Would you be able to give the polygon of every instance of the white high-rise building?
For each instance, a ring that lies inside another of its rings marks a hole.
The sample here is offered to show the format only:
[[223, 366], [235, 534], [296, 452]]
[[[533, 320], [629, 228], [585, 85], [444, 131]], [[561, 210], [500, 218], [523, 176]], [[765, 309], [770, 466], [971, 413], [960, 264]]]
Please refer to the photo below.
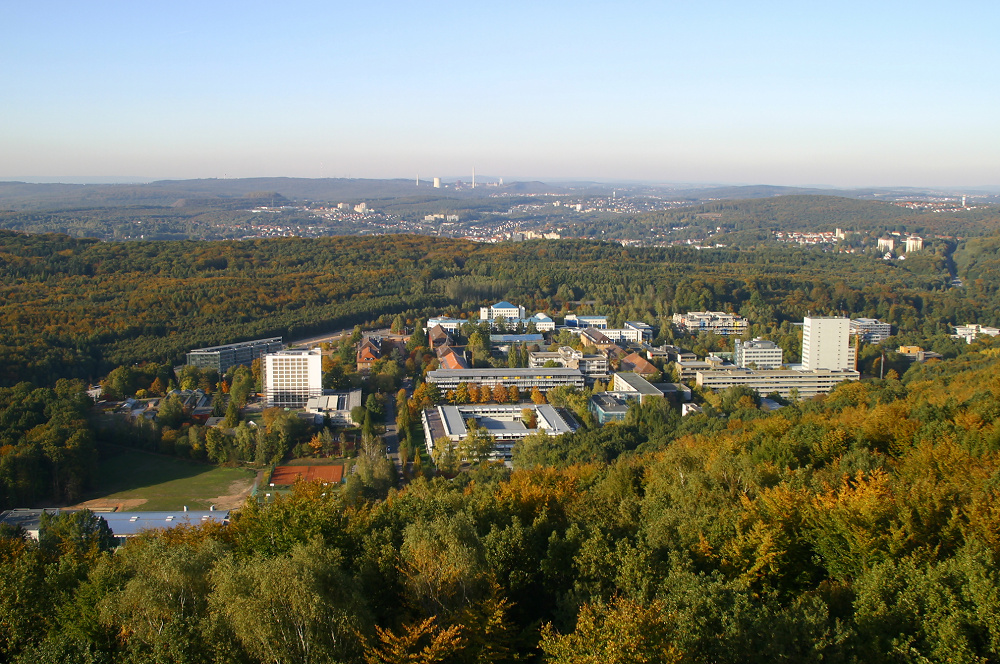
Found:
[[292, 349], [264, 355], [264, 388], [267, 407], [304, 408], [310, 398], [322, 396], [322, 355], [320, 349]]
[[853, 355], [849, 340], [850, 328], [850, 319], [843, 317], [805, 317], [803, 327], [802, 356], [802, 368], [809, 369], [853, 370]]
[[772, 341], [756, 338], [751, 341], [742, 342], [737, 339], [734, 345], [734, 362], [737, 367], [744, 368], [771, 369], [780, 369], [783, 361], [783, 350]]

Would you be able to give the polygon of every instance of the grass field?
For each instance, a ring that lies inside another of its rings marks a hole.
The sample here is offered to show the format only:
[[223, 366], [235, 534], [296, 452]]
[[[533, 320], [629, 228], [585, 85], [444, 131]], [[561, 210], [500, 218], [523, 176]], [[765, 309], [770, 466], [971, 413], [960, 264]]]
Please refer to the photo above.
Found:
[[86, 501], [126, 502], [129, 510], [177, 510], [186, 505], [192, 509], [207, 509], [212, 503], [220, 504], [219, 498], [232, 496], [252, 485], [254, 473], [245, 469], [223, 468], [124, 448], [102, 447], [94, 489], [85, 496]]

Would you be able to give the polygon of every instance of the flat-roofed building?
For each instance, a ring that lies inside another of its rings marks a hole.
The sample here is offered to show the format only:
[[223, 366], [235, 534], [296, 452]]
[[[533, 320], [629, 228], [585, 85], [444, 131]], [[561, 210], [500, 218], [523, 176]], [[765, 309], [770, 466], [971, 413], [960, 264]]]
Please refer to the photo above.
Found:
[[849, 330], [850, 334], [858, 335], [865, 343], [872, 344], [877, 344], [886, 340], [892, 333], [891, 324], [882, 322], [876, 319], [868, 318], [850, 319]]
[[605, 315], [583, 315], [579, 316], [575, 314], [567, 314], [564, 319], [564, 326], [578, 328], [587, 328], [606, 329], [609, 327], [608, 322], [608, 317]]
[[351, 409], [362, 405], [362, 390], [357, 389], [345, 392], [335, 392], [316, 397], [309, 398], [306, 405], [306, 411], [321, 417], [328, 417], [333, 424], [341, 426], [358, 426], [362, 422], [354, 422], [351, 416]]
[[610, 392], [625, 398], [633, 398], [637, 399], [642, 403], [648, 398], [654, 397], [663, 398], [663, 392], [656, 387], [640, 375], [633, 373], [620, 373], [615, 373]]
[[[467, 424], [468, 420], [475, 420], [477, 426], [484, 429], [493, 437], [495, 444], [490, 457], [495, 460], [510, 460], [515, 443], [533, 433], [541, 432], [551, 436], [555, 436], [574, 431], [576, 427], [574, 421], [564, 418], [552, 405], [498, 405], [487, 404], [483, 405], [442, 405], [423, 410], [421, 416], [427, 452], [433, 459], [436, 453], [434, 443], [444, 437], [455, 443], [461, 443], [469, 434]], [[525, 410], [532, 411], [535, 422], [534, 428], [529, 428], [523, 418]]]
[[[229, 510], [189, 510], [185, 507], [175, 511], [148, 511], [94, 512], [95, 515], [103, 519], [111, 530], [118, 544], [124, 544], [126, 540], [149, 531], [164, 530], [180, 526], [195, 526], [210, 522], [220, 523], [224, 525], [229, 523]], [[0, 524], [16, 527], [21, 527], [30, 538], [38, 540], [42, 514], [46, 513], [51, 516], [57, 516], [62, 513], [74, 513], [82, 510], [73, 509], [51, 508], [53, 509], [14, 509], [0, 512]]]
[[726, 366], [724, 360], [715, 356], [710, 356], [704, 360], [676, 360], [675, 364], [678, 370], [680, 381], [687, 381], [695, 380], [696, 374], [700, 371], [710, 371], [720, 369]]
[[963, 326], [955, 326], [955, 334], [952, 338], [963, 339], [970, 344], [975, 340], [977, 336], [981, 335], [994, 337], [1000, 335], [1000, 329], [993, 327], [984, 326], [977, 324], [968, 323]]
[[231, 367], [238, 365], [250, 366], [254, 360], [260, 358], [265, 354], [279, 351], [283, 348], [282, 337], [275, 337], [191, 350], [186, 355], [186, 361], [187, 365], [216, 370], [221, 374], [225, 374]]
[[468, 322], [468, 320], [451, 318], [446, 316], [441, 316], [428, 319], [426, 323], [425, 331], [429, 330], [436, 326], [440, 326], [444, 330], [451, 334], [455, 334], [459, 332], [462, 325]]
[[554, 362], [560, 366], [573, 369], [579, 369], [584, 375], [588, 382], [592, 383], [597, 380], [606, 380], [609, 376], [609, 363], [606, 355], [596, 354], [585, 354], [570, 347], [564, 346], [555, 351], [540, 351], [530, 352], [528, 356], [529, 362], [529, 368], [543, 368], [547, 362]]
[[304, 408], [310, 398], [322, 396], [322, 355], [319, 349], [289, 349], [264, 356], [264, 390], [267, 407]]
[[734, 363], [738, 368], [779, 369], [783, 362], [783, 350], [772, 341], [756, 338], [754, 340], [743, 342], [736, 340], [734, 346]]
[[850, 321], [844, 317], [832, 317], [806, 316], [803, 323], [802, 364], [803, 369], [854, 369], [853, 350], [849, 343]]
[[523, 306], [515, 305], [505, 301], [502, 301], [488, 307], [481, 307], [480, 312], [480, 319], [483, 321], [494, 321], [499, 318], [505, 321], [516, 322], [517, 320], [526, 318], [525, 308]]
[[523, 368], [476, 368], [460, 370], [437, 369], [427, 373], [426, 380], [435, 383], [443, 391], [456, 389], [460, 383], [471, 383], [493, 387], [500, 383], [506, 387], [517, 386], [522, 392], [537, 387], [542, 393], [556, 387], [567, 386], [581, 388], [585, 387], [585, 377], [579, 369], [553, 368], [528, 369]]
[[675, 327], [682, 332], [690, 334], [695, 334], [699, 332], [711, 332], [722, 336], [743, 335], [747, 330], [749, 324], [747, 320], [737, 315], [716, 311], [696, 311], [683, 314], [679, 313], [673, 314], [672, 320]]
[[784, 398], [793, 397], [793, 389], [799, 398], [807, 398], [832, 391], [838, 384], [846, 380], [857, 381], [860, 377], [859, 372], [853, 370], [835, 369], [814, 369], [754, 370], [733, 368], [708, 371], [699, 371], [696, 376], [696, 381], [699, 386], [715, 390], [720, 390], [735, 386], [744, 386], [756, 390], [760, 396], [775, 393]]
[[595, 394], [591, 397], [588, 404], [588, 408], [595, 418], [599, 425], [603, 425], [612, 421], [623, 421], [626, 417], [631, 399], [612, 393], [603, 392]]

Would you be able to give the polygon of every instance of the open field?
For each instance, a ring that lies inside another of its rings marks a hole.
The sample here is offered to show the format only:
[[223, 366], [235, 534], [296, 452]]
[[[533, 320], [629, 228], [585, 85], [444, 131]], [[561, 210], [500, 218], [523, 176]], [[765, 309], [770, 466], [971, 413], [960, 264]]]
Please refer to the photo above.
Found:
[[222, 510], [241, 506], [253, 485], [255, 474], [245, 469], [225, 468], [123, 448], [103, 447], [94, 484], [98, 488], [88, 493], [81, 505], [96, 509], [117, 508], [131, 510], [175, 510], [187, 506], [192, 509], [207, 509], [211, 504]]

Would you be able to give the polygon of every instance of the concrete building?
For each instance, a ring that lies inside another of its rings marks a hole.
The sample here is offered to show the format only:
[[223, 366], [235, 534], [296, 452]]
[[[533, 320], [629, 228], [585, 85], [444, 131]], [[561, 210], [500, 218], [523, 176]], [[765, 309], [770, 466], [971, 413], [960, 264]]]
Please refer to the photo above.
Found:
[[197, 349], [192, 350], [186, 354], [186, 364], [215, 370], [224, 375], [230, 368], [237, 365], [250, 366], [254, 360], [265, 354], [279, 351], [283, 346], [281, 337], [275, 337]]
[[977, 336], [981, 335], [994, 337], [1000, 335], [1000, 329], [993, 327], [984, 326], [977, 324], [968, 323], [963, 326], [956, 326], [955, 329], [956, 334], [951, 337], [958, 339], [964, 339], [967, 343], [971, 343], [975, 340]]
[[544, 392], [556, 387], [567, 386], [581, 388], [585, 387], [585, 377], [579, 369], [555, 368], [528, 369], [524, 368], [477, 368], [460, 370], [437, 369], [427, 373], [426, 380], [435, 383], [443, 391], [456, 389], [460, 383], [473, 383], [493, 387], [500, 383], [506, 387], [517, 386], [523, 394], [535, 387]]
[[623, 421], [627, 415], [630, 399], [611, 393], [604, 392], [595, 394], [589, 399], [588, 409], [594, 414], [595, 418], [599, 425], [603, 425], [611, 421]]
[[876, 344], [883, 342], [892, 334], [891, 325], [872, 318], [858, 318], [850, 320], [850, 334], [859, 336], [865, 343]]
[[358, 389], [345, 392], [335, 392], [326, 394], [322, 396], [309, 398], [306, 405], [306, 411], [317, 416], [321, 424], [323, 418], [329, 418], [333, 424], [340, 426], [358, 426], [362, 422], [354, 422], [351, 416], [351, 409], [362, 405], [362, 389]]
[[918, 236], [910, 236], [906, 238], [905, 246], [906, 253], [908, 253], [923, 250], [923, 239]]
[[776, 393], [784, 398], [792, 398], [794, 389], [799, 398], [808, 398], [818, 394], [830, 392], [836, 385], [845, 380], [857, 381], [860, 377], [859, 371], [839, 369], [824, 369], [802, 370], [790, 369], [769, 371], [742, 369], [723, 369], [710, 371], [699, 371], [696, 376], [696, 385], [715, 390], [720, 390], [740, 385], [752, 388], [761, 396]]
[[609, 363], [606, 355], [596, 354], [585, 354], [570, 347], [564, 346], [553, 352], [546, 351], [528, 352], [529, 369], [542, 369], [547, 362], [554, 362], [562, 367], [581, 370], [588, 382], [592, 384], [595, 380], [606, 380], [609, 376]]
[[[491, 458], [495, 460], [510, 460], [515, 443], [533, 433], [541, 432], [553, 436], [570, 433], [576, 428], [573, 422], [565, 418], [551, 405], [520, 404], [516, 405], [463, 405], [459, 406], [443, 405], [423, 410], [421, 416], [427, 452], [433, 459], [435, 455], [434, 443], [439, 439], [446, 438], [458, 445], [468, 436], [467, 421], [474, 420], [494, 438], [495, 443]], [[525, 410], [531, 410], [535, 420], [535, 427], [530, 429], [522, 418]]]
[[578, 328], [587, 328], [608, 329], [608, 317], [605, 315], [589, 315], [579, 316], [575, 314], [567, 314], [564, 319], [564, 326]]
[[444, 330], [451, 334], [455, 334], [459, 332], [462, 325], [469, 321], [462, 319], [457, 319], [444, 316], [431, 318], [426, 321], [425, 331], [434, 328], [435, 326], [439, 326]]
[[610, 392], [625, 398], [633, 398], [639, 400], [640, 404], [648, 398], [663, 398], [663, 392], [650, 383], [640, 375], [633, 373], [615, 373]]
[[524, 306], [516, 306], [506, 301], [502, 301], [488, 307], [481, 307], [480, 312], [480, 319], [483, 321], [494, 321], [499, 318], [514, 323], [519, 320], [527, 317]]
[[677, 367], [680, 381], [690, 381], [695, 380], [697, 373], [701, 371], [711, 371], [724, 368], [726, 364], [723, 359], [715, 356], [710, 356], [704, 360], [679, 360], [675, 361], [675, 366]]
[[[94, 513], [106, 522], [119, 545], [122, 545], [130, 538], [152, 530], [163, 530], [180, 526], [196, 526], [210, 521], [223, 524], [229, 524], [229, 510], [189, 510], [185, 506], [182, 510], [172, 511], [136, 511], [106, 512]], [[38, 540], [42, 514], [46, 513], [52, 516], [80, 511], [75, 509], [51, 508], [53, 509], [14, 509], [0, 512], [0, 524], [22, 528], [31, 539]]]
[[849, 344], [850, 319], [842, 317], [816, 317], [808, 316], [804, 319], [803, 328], [802, 355], [802, 368], [809, 369], [854, 370], [853, 348]]
[[745, 342], [735, 340], [734, 363], [739, 368], [774, 369], [780, 368], [783, 362], [783, 349], [777, 346], [774, 342], [760, 338], [755, 338], [754, 340]]
[[264, 356], [264, 386], [266, 407], [304, 408], [310, 398], [322, 396], [322, 355], [319, 349], [292, 349], [270, 354]]
[[740, 316], [723, 312], [702, 311], [698, 312], [688, 312], [684, 314], [677, 313], [673, 315], [673, 323], [682, 333], [695, 334], [699, 332], [711, 332], [722, 336], [741, 335], [745, 333], [748, 328], [748, 321]]

